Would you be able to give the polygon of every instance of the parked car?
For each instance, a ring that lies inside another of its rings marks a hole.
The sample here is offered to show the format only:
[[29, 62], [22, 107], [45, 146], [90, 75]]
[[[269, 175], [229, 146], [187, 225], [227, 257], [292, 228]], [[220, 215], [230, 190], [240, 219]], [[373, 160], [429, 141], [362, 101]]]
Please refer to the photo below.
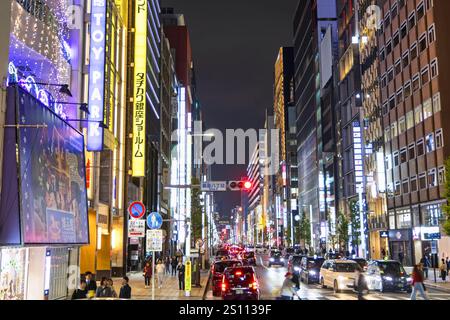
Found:
[[306, 284], [315, 283], [319, 283], [320, 271], [325, 259], [321, 257], [303, 257], [301, 261], [300, 268], [300, 280]]
[[259, 300], [260, 296], [259, 285], [257, 280], [256, 273], [253, 267], [246, 266], [242, 267], [226, 268], [222, 278], [221, 286], [222, 298], [225, 300]]
[[214, 263], [211, 267], [212, 280], [212, 288], [213, 296], [220, 296], [221, 294], [221, 286], [223, 274], [226, 268], [231, 267], [242, 266], [242, 262], [237, 260], [225, 260], [221, 261], [218, 261]]
[[270, 252], [269, 261], [269, 267], [276, 265], [284, 266], [285, 264], [285, 259], [284, 259], [282, 254], [281, 251], [277, 250], [273, 250]]
[[320, 283], [322, 288], [331, 287], [333, 288], [335, 293], [338, 293], [345, 290], [352, 290], [354, 286], [354, 282], [356, 277], [356, 272], [358, 269], [361, 270], [358, 264], [351, 260], [326, 260], [323, 264], [320, 270]]
[[400, 262], [391, 260], [375, 260], [370, 262], [367, 269], [366, 278], [367, 283], [370, 290], [379, 290], [380, 292], [391, 291], [402, 291], [411, 292], [412, 288], [411, 284], [412, 280], [410, 276], [409, 276]]
[[288, 272], [298, 275], [300, 274], [300, 269], [302, 258], [305, 256], [301, 255], [291, 255], [288, 260], [287, 264]]

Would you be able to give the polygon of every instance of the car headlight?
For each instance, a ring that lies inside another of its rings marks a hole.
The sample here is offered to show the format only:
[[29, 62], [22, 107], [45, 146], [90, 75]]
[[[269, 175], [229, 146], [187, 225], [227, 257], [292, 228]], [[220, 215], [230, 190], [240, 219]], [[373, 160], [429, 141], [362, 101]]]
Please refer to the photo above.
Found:
[[296, 271], [300, 271], [300, 268], [296, 266], [297, 267], [294, 267], [295, 272]]
[[406, 277], [407, 282], [412, 282], [412, 277], [408, 277], [407, 279]]
[[274, 261], [274, 258], [272, 258], [268, 259], [272, 262]]
[[393, 281], [393, 278], [389, 276], [387, 276], [383, 278], [387, 281]]
[[312, 275], [316, 275], [316, 271], [312, 270], [308, 272], [310, 273], [308, 274]]
[[284, 262], [284, 258], [281, 258], [280, 261], [283, 262]]

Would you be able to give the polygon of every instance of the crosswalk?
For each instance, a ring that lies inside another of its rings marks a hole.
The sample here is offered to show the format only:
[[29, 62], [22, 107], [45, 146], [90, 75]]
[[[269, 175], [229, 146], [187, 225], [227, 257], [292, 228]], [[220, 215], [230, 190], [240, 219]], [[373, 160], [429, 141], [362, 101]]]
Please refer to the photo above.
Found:
[[[299, 292], [299, 297], [303, 300], [357, 300], [356, 294], [352, 292], [348, 292], [335, 294], [332, 290], [323, 289], [318, 286], [303, 286]], [[386, 293], [372, 292], [364, 296], [364, 299], [367, 300], [390, 301], [389, 300], [395, 301], [410, 300], [410, 294], [404, 293]], [[446, 293], [436, 292], [429, 292], [427, 293], [429, 300], [450, 300], [450, 294]], [[422, 298], [419, 294], [416, 299], [421, 300]]]

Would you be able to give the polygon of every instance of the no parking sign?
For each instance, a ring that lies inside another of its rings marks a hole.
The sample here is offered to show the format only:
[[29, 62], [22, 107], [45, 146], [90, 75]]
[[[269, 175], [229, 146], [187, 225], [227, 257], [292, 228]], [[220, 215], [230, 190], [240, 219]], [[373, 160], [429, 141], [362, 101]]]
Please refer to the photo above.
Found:
[[130, 213], [131, 218], [136, 219], [141, 219], [145, 214], [145, 207], [143, 203], [139, 201], [134, 201], [136, 202], [131, 203], [128, 209], [129, 215]]

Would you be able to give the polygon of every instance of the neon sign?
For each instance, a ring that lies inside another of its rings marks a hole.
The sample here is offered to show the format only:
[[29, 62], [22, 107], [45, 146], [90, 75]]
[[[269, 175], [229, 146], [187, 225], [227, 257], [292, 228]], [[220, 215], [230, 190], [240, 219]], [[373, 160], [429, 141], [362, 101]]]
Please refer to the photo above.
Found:
[[90, 51], [89, 93], [89, 100], [88, 104], [90, 113], [88, 118], [89, 122], [88, 128], [87, 147], [87, 151], [99, 151], [103, 150], [103, 139], [104, 137], [103, 130], [100, 126], [104, 119], [104, 88], [105, 77], [104, 73], [105, 59], [105, 45], [106, 23], [106, 0], [93, 0], [91, 6], [91, 29], [90, 42], [91, 46]]
[[23, 88], [47, 107], [51, 109], [59, 116], [64, 120], [67, 120], [67, 116], [61, 103], [56, 103], [52, 95], [47, 91], [43, 89], [40, 89], [35, 80], [32, 76], [28, 76], [24, 79], [19, 79], [19, 77], [17, 69], [13, 62], [10, 62], [8, 68], [9, 76], [7, 80], [7, 86], [16, 83]]

